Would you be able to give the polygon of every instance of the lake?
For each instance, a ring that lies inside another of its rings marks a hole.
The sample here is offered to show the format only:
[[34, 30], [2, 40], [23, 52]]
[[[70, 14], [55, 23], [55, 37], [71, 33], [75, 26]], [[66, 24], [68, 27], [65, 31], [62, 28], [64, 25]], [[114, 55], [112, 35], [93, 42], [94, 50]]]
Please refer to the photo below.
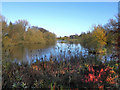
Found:
[[6, 60], [19, 63], [19, 64], [23, 63], [27, 63], [30, 64], [34, 62], [36, 62], [36, 60], [43, 61], [41, 60], [48, 61], [49, 61], [51, 58], [54, 62], [55, 60], [59, 62], [59, 61], [70, 60], [71, 57], [76, 57], [78, 59], [83, 58], [84, 56], [84, 58], [102, 60], [100, 61], [104, 62], [106, 58], [107, 61], [112, 60], [112, 52], [111, 48], [107, 48], [111, 50], [106, 50], [108, 51], [107, 54], [89, 54], [88, 51], [79, 44], [62, 43], [59, 42], [61, 41], [57, 41], [55, 45], [47, 46], [42, 46], [38, 44], [36, 45], [19, 46], [10, 47], [6, 49], [3, 49], [3, 58]]

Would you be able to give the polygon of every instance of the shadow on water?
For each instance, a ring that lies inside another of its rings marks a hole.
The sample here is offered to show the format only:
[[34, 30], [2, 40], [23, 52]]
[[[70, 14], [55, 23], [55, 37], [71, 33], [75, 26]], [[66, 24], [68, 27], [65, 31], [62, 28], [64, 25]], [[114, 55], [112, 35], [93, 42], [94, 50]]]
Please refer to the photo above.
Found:
[[75, 59], [80, 59], [85, 58], [83, 59], [87, 58], [89, 62], [95, 62], [93, 63], [98, 62], [95, 60], [102, 60], [100, 61], [105, 62], [111, 60], [114, 56], [113, 57], [114, 52], [113, 49], [115, 49], [111, 46], [108, 46], [107, 48], [107, 52], [103, 54], [100, 54], [88, 53], [88, 51], [79, 44], [63, 43], [58, 42], [54, 45], [49, 46], [45, 45], [47, 46], [42, 45], [42, 46], [38, 44], [34, 45], [17, 46], [11, 47], [10, 47], [6, 49], [3, 48], [3, 59], [9, 60], [9, 61], [21, 63], [21, 62], [26, 63], [32, 64], [31, 63], [36, 61], [37, 60], [41, 61], [42, 57], [45, 61], [49, 61], [52, 58], [53, 61], [57, 60], [59, 63], [59, 61], [70, 60], [70, 58], [75, 57], [77, 58]]

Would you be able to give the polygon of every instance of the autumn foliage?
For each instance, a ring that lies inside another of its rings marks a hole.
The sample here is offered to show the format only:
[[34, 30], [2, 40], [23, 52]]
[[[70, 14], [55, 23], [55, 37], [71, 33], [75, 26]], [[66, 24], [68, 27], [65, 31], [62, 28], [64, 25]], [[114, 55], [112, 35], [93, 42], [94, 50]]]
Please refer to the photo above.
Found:
[[14, 23], [10, 22], [8, 25], [7, 22], [3, 16], [2, 19], [0, 22], [2, 22], [2, 33], [3, 31], [2, 35], [3, 33], [2, 37], [3, 41], [2, 42], [3, 46], [5, 47], [17, 45], [23, 44], [21, 45], [30, 44], [39, 44], [43, 45], [50, 44], [54, 44], [56, 41], [56, 35], [54, 33], [50, 32], [47, 30], [46, 29], [35, 26], [30, 26], [29, 22], [26, 20], [18, 20]]

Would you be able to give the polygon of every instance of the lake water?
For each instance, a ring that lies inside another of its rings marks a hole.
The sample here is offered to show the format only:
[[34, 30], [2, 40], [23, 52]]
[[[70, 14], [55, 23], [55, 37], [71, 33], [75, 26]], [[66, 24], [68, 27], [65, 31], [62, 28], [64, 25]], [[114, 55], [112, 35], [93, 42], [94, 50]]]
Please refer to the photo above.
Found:
[[63, 61], [68, 60], [73, 57], [76, 57], [76, 59], [79, 59], [83, 57], [86, 58], [90, 59], [90, 58], [102, 60], [102, 62], [104, 62], [106, 57], [108, 61], [109, 60], [111, 59], [111, 53], [107, 53], [107, 55], [100, 55], [88, 54], [88, 51], [83, 48], [80, 44], [76, 44], [64, 43], [60, 43], [58, 40], [57, 43], [55, 45], [47, 46], [42, 46], [42, 47], [39, 45], [28, 45], [27, 47], [21, 46], [16, 46], [5, 49], [3, 49], [3, 58], [9, 61], [16, 62], [20, 64], [22, 63], [20, 62], [31, 64], [32, 62], [36, 62], [36, 60], [43, 61], [41, 60], [48, 61], [52, 59], [54, 61]]

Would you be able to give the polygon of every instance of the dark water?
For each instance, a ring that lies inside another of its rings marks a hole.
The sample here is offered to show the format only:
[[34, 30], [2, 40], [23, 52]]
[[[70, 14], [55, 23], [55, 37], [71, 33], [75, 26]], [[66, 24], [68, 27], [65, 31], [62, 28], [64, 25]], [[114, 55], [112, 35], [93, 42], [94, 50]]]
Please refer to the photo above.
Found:
[[[54, 45], [48, 46], [35, 45], [21, 46], [8, 47], [10, 48], [3, 49], [3, 59], [4, 59], [21, 64], [21, 62], [24, 63], [32, 64], [30, 63], [37, 61], [35, 60], [39, 60], [42, 61], [40, 60], [48, 61], [52, 59], [53, 61], [57, 60], [58, 61], [63, 61], [68, 60], [72, 57], [76, 57], [77, 59], [82, 57], [90, 59], [98, 59], [102, 61], [103, 62], [105, 62], [105, 60], [110, 61], [108, 60], [112, 60], [112, 52], [111, 47], [108, 47], [106, 54], [101, 54], [97, 55], [93, 54], [88, 54], [88, 51], [85, 49], [79, 44], [75, 44], [63, 43], [58, 42]], [[108, 50], [109, 49], [111, 50]]]

